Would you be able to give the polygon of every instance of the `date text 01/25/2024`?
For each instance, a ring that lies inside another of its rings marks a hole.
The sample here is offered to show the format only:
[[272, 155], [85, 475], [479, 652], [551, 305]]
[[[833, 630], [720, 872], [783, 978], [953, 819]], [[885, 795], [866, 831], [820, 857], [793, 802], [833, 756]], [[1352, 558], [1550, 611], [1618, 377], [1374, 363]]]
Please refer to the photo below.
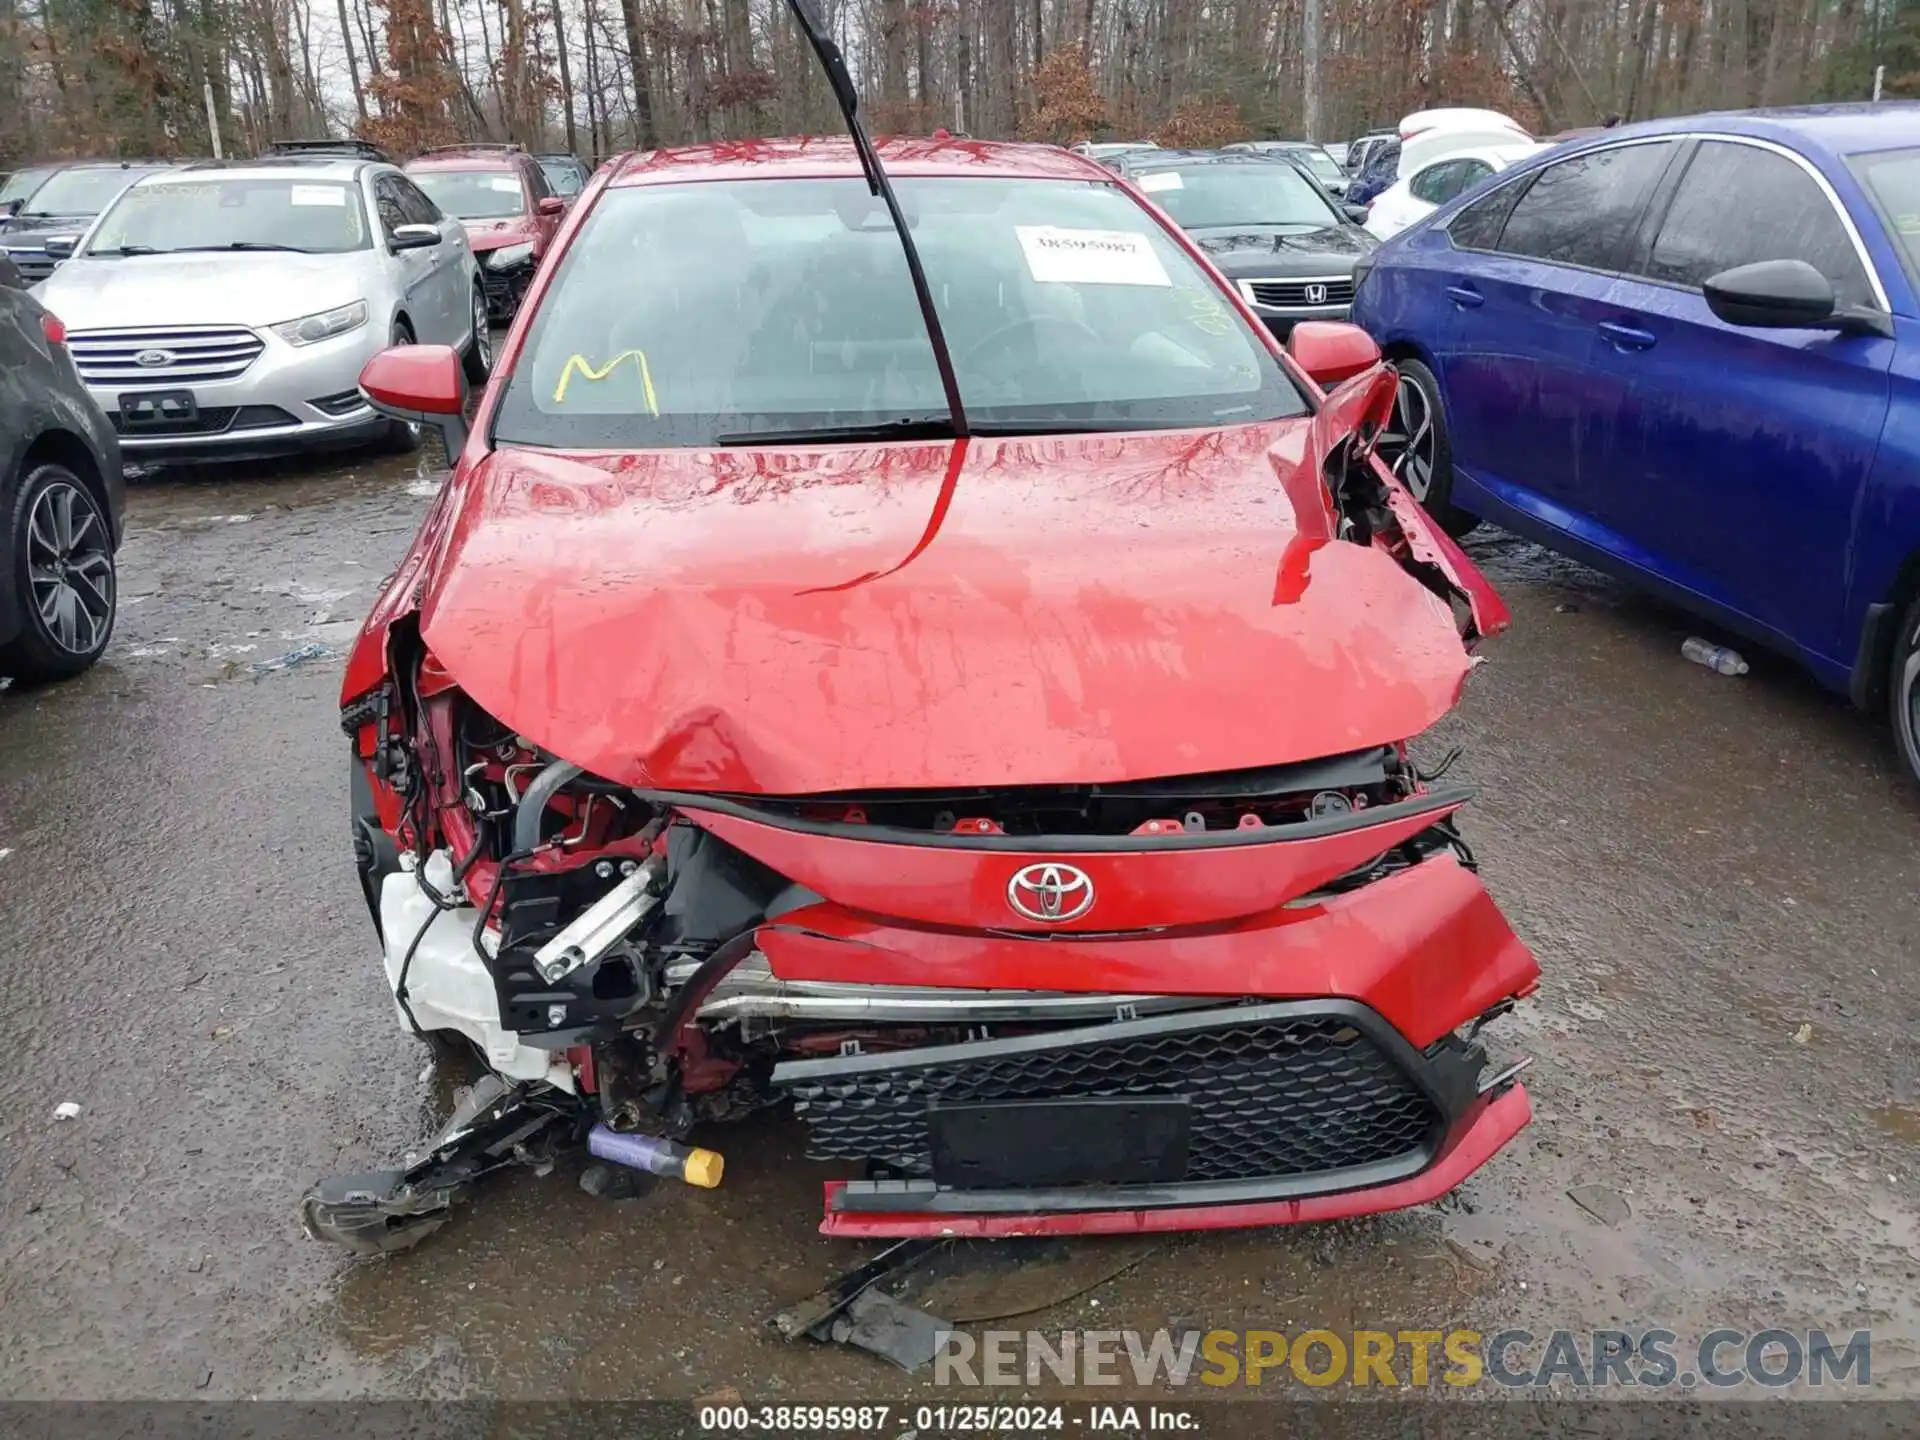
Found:
[[719, 1433], [861, 1433], [910, 1428], [920, 1433], [977, 1432], [1002, 1434], [1009, 1431], [1061, 1432], [1071, 1427], [1091, 1431], [1137, 1431], [1142, 1429], [1174, 1432], [1198, 1430], [1198, 1420], [1189, 1409], [1162, 1406], [1090, 1405], [1080, 1414], [1060, 1405], [941, 1404], [912, 1407], [884, 1405], [790, 1405], [768, 1406], [726, 1405], [702, 1406], [698, 1413], [699, 1429]]

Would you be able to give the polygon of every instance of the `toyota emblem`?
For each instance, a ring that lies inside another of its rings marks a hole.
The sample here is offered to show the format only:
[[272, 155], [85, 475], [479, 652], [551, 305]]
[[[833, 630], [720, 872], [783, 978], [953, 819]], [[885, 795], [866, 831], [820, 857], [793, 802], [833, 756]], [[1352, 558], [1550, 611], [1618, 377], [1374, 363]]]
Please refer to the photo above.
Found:
[[1026, 866], [1014, 874], [1008, 885], [1007, 897], [1010, 907], [1021, 916], [1042, 923], [1064, 923], [1085, 914], [1094, 903], [1094, 887], [1090, 877], [1075, 866], [1050, 862], [1041, 862]]
[[1326, 304], [1329, 288], [1324, 284], [1308, 284], [1304, 287], [1305, 293], [1306, 304], [1317, 306]]
[[163, 349], [147, 349], [134, 354], [133, 359], [136, 365], [147, 368], [155, 368], [171, 365], [176, 359], [174, 352]]

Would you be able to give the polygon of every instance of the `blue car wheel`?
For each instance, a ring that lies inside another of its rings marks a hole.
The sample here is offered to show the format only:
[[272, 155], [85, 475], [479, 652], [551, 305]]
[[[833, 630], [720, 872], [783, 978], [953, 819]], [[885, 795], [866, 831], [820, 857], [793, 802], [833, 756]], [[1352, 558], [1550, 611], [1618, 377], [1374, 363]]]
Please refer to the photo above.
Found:
[[1906, 612], [1897, 635], [1889, 680], [1892, 725], [1897, 752], [1909, 779], [1920, 785], [1920, 599], [1916, 599]]
[[1392, 419], [1377, 440], [1377, 453], [1413, 496], [1451, 535], [1462, 536], [1477, 526], [1477, 518], [1455, 509], [1451, 503], [1453, 472], [1450, 444], [1438, 383], [1430, 370], [1419, 361], [1409, 359], [1395, 362], [1400, 376]]

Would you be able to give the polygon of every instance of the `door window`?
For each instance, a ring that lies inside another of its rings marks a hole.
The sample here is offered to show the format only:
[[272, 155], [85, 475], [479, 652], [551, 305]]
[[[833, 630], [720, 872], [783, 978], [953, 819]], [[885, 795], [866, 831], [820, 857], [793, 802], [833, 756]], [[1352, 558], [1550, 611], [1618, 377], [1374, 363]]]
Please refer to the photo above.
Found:
[[396, 175], [389, 177], [394, 187], [407, 223], [440, 226], [445, 218], [440, 210], [424, 192], [403, 177]]
[[1443, 204], [1493, 172], [1491, 165], [1479, 159], [1464, 158], [1441, 162], [1422, 171], [1409, 186], [1410, 192], [1415, 198], [1434, 205]]
[[373, 185], [376, 207], [382, 229], [390, 238], [398, 227], [408, 222], [404, 206], [392, 177], [384, 174], [374, 176]]
[[1598, 270], [1619, 270], [1649, 193], [1670, 157], [1674, 141], [1616, 147], [1585, 153], [1543, 168], [1514, 206], [1496, 247], [1503, 252]]
[[1527, 183], [1523, 177], [1520, 181], [1504, 185], [1461, 209], [1447, 225], [1447, 232], [1455, 248], [1488, 251], [1497, 249], [1501, 230], [1518, 194]]
[[1448, 160], [1426, 167], [1409, 182], [1409, 193], [1414, 198], [1428, 204], [1439, 205], [1458, 192], [1461, 187], [1456, 181], [1457, 174], [1465, 162]]
[[1823, 190], [1802, 167], [1782, 154], [1750, 145], [1711, 140], [1700, 143], [1674, 196], [1644, 271], [1650, 278], [1695, 289], [1719, 271], [1762, 260], [1795, 259], [1806, 261], [1829, 279], [1841, 303], [1874, 305], [1873, 290], [1852, 240]]

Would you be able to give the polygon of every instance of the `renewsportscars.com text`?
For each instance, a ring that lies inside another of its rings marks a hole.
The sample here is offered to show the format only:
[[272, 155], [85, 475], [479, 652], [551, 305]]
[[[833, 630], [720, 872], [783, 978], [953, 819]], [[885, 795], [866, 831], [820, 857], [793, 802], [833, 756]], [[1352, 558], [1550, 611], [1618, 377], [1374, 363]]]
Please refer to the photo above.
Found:
[[1297, 1332], [1253, 1329], [1242, 1331], [987, 1331], [978, 1337], [954, 1331], [943, 1335], [933, 1364], [936, 1385], [1033, 1386], [1049, 1380], [1068, 1385], [1350, 1386], [1422, 1389], [1435, 1386], [1712, 1388], [1871, 1385], [1870, 1331], [1831, 1337], [1824, 1330], [1715, 1330], [1691, 1339], [1667, 1330], [1532, 1331], [1312, 1329]]

